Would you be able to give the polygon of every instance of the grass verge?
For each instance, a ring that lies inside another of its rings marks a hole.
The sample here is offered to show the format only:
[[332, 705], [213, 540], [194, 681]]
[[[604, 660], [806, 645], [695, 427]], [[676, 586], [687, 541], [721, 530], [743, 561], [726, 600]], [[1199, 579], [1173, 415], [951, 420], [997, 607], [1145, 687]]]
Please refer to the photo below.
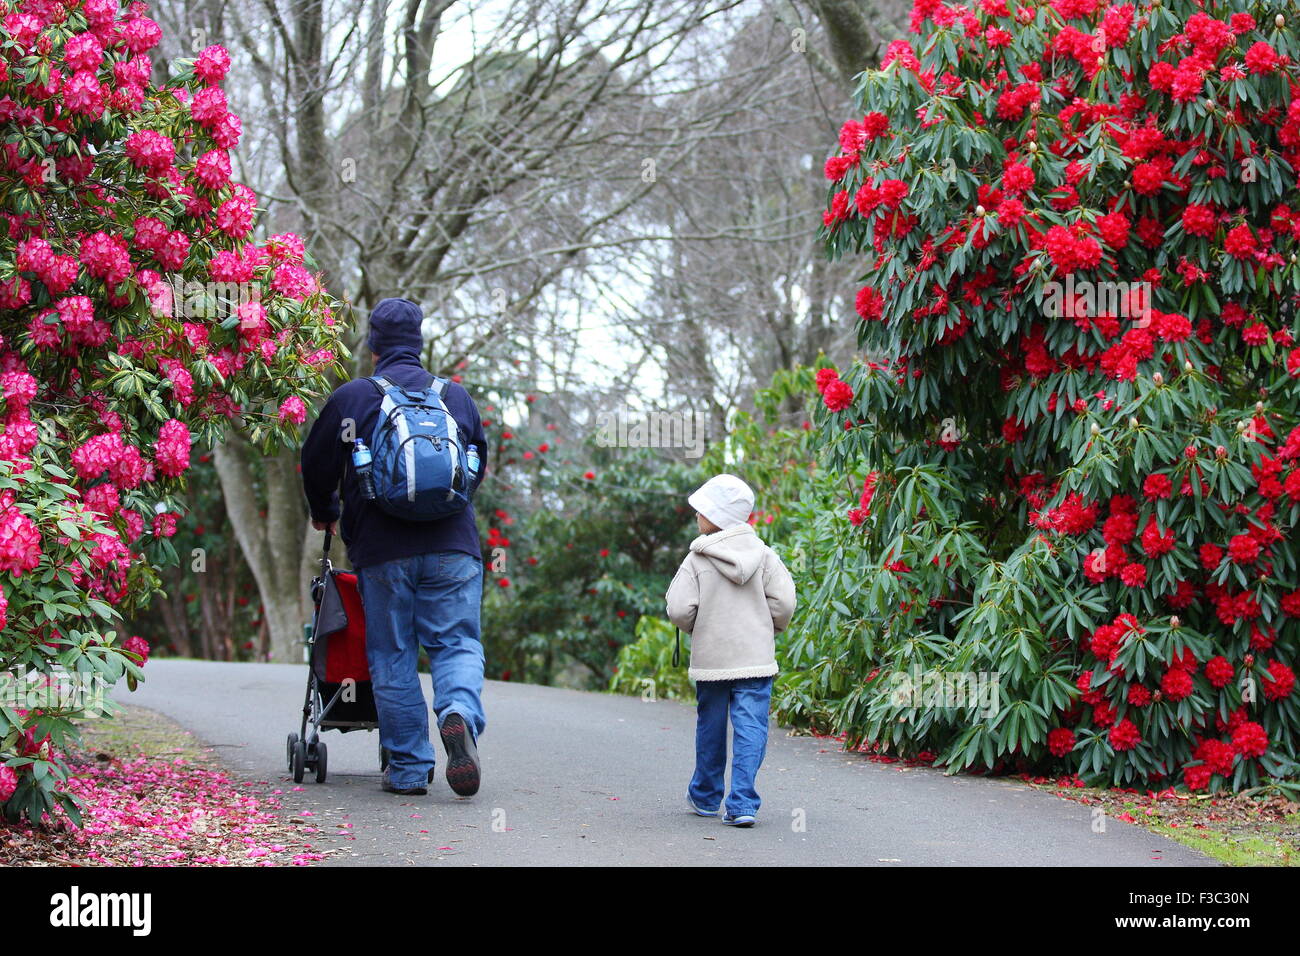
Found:
[[1102, 808], [1107, 817], [1140, 826], [1199, 851], [1229, 866], [1300, 866], [1300, 805], [1279, 796], [1257, 797], [1240, 794], [1195, 794], [1168, 789], [1160, 792], [1088, 787], [1076, 779], [1046, 781], [1040, 778], [1026, 778], [1031, 785], [1070, 800]]

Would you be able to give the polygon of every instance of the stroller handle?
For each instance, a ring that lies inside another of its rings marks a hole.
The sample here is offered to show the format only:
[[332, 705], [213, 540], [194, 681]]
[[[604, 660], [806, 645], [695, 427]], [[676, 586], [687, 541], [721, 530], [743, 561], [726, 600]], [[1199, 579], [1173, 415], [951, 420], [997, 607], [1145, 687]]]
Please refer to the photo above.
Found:
[[321, 560], [322, 576], [328, 573], [329, 565], [329, 552], [331, 547], [333, 535], [332, 531], [326, 530], [324, 534], [323, 546]]

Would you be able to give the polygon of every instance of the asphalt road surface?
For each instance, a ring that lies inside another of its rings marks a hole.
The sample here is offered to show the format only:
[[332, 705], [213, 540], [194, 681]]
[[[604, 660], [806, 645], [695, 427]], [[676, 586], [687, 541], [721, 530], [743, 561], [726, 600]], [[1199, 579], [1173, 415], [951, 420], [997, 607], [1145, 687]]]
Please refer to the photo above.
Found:
[[321, 785], [310, 776], [296, 789], [285, 768], [285, 736], [297, 730], [307, 673], [305, 665], [221, 663], [158, 659], [146, 664], [147, 681], [133, 694], [119, 687], [119, 699], [164, 713], [208, 743], [232, 773], [278, 791], [288, 813], [310, 812], [325, 834], [318, 845], [333, 849], [328, 865], [858, 865], [1165, 866], [1212, 865], [1210, 858], [1137, 827], [1109, 819], [1098, 833], [1089, 808], [1009, 780], [991, 780], [877, 763], [837, 750], [833, 741], [788, 736], [775, 725], [757, 787], [764, 802], [754, 829], [738, 830], [688, 812], [684, 794], [693, 766], [694, 708], [678, 703], [489, 681], [483, 694], [489, 724], [478, 745], [485, 777], [475, 798], [458, 798], [444, 782], [440, 741], [438, 775], [425, 797], [399, 797], [379, 790], [378, 733], [326, 731], [329, 778]]

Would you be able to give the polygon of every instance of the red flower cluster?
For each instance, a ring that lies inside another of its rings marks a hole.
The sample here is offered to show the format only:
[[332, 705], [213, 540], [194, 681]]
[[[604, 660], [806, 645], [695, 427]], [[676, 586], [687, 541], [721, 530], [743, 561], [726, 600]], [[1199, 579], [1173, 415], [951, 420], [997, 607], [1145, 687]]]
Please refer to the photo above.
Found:
[[1076, 737], [1073, 731], [1067, 728], [1056, 728], [1048, 734], [1048, 749], [1055, 757], [1065, 757], [1073, 750], [1076, 744]]
[[1089, 641], [1089, 648], [1095, 656], [1109, 665], [1128, 637], [1145, 633], [1145, 629], [1141, 627], [1133, 615], [1125, 613], [1119, 615], [1109, 624], [1104, 624], [1095, 629]]
[[840, 412], [847, 408], [853, 403], [854, 393], [851, 387], [840, 379], [836, 371], [832, 368], [823, 368], [817, 372], [817, 387], [822, 396], [826, 408], [833, 412]]
[[1142, 741], [1142, 736], [1136, 725], [1129, 718], [1124, 718], [1108, 731], [1108, 740], [1113, 749], [1118, 752], [1135, 749]]
[[875, 493], [875, 488], [879, 478], [879, 471], [872, 471], [864, 481], [858, 507], [852, 508], [848, 511], [848, 517], [852, 525], [856, 527], [862, 524], [871, 513], [870, 506]]

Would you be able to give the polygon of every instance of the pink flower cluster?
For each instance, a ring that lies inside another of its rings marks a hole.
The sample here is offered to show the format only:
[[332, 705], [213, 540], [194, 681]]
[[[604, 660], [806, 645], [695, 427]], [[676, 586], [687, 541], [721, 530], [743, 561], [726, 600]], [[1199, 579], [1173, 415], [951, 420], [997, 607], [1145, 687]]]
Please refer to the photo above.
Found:
[[290, 396], [281, 403], [278, 414], [280, 421], [289, 421], [295, 424], [302, 424], [306, 417], [306, 406], [298, 396]]
[[190, 466], [191, 437], [188, 427], [182, 422], [176, 419], [172, 419], [162, 425], [159, 438], [155, 444], [155, 459], [159, 472], [168, 477], [177, 477], [185, 472]]
[[149, 252], [168, 271], [180, 271], [188, 258], [190, 247], [190, 239], [182, 230], [170, 230], [160, 219], [152, 217], [139, 217], [134, 224], [135, 233], [132, 242], [135, 248]]
[[137, 487], [145, 478], [145, 463], [138, 449], [126, 443], [119, 432], [109, 432], [90, 438], [72, 453], [72, 463], [79, 477], [86, 480], [98, 479], [107, 471], [112, 481], [121, 489], [131, 489]]
[[0, 571], [7, 571], [20, 578], [23, 573], [35, 569], [40, 562], [42, 551], [41, 537], [35, 523], [15, 506], [9, 504], [0, 514]]
[[128, 135], [125, 144], [125, 152], [128, 158], [136, 167], [153, 174], [161, 174], [171, 167], [175, 159], [175, 144], [167, 136], [152, 130], [143, 130]]
[[124, 642], [123, 647], [126, 651], [138, 655], [141, 659], [140, 664], [146, 663], [149, 657], [150, 649], [149, 643], [139, 636], [132, 636]]

